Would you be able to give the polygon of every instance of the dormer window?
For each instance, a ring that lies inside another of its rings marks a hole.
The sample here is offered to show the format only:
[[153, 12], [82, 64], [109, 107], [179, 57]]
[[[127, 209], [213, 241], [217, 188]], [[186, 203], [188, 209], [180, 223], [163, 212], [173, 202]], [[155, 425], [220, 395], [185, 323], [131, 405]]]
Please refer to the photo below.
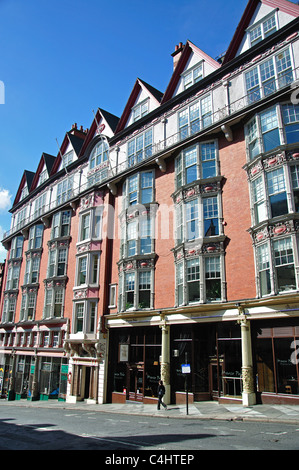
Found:
[[140, 119], [149, 113], [149, 100], [147, 99], [148, 100], [144, 101], [132, 108], [133, 116], [133, 120], [134, 122]]
[[184, 89], [186, 89], [190, 87], [194, 84], [200, 81], [203, 77], [203, 63], [201, 62], [202, 63], [196, 65], [193, 69], [190, 69], [183, 75]]
[[24, 198], [28, 196], [29, 193], [27, 185], [25, 186], [24, 187], [21, 192], [20, 201], [24, 199]]
[[259, 23], [252, 26], [248, 31], [250, 42], [251, 47], [252, 47], [258, 43], [272, 34], [277, 30], [277, 23], [275, 14], [273, 14], [269, 17], [265, 18]]
[[65, 168], [72, 163], [73, 159], [73, 151], [69, 151], [71, 152], [67, 152], [64, 156], [63, 154], [63, 168]]
[[47, 178], [48, 174], [47, 175], [47, 170], [45, 169], [40, 173], [38, 182], [37, 186], [39, 186], [45, 182]]

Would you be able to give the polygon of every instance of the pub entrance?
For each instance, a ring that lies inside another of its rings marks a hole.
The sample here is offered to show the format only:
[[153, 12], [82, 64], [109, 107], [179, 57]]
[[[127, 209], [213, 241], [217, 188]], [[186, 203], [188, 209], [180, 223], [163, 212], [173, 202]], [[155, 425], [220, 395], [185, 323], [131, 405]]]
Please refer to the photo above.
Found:
[[134, 364], [128, 367], [129, 391], [129, 397], [128, 397], [130, 401], [137, 401], [141, 402], [143, 401], [144, 391], [144, 370], [143, 366]]

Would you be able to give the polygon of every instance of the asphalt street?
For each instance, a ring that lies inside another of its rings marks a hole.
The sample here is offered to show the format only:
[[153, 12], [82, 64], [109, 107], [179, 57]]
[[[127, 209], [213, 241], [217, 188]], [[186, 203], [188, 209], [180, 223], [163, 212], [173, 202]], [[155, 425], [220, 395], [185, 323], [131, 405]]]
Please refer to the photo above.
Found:
[[113, 452], [114, 458], [126, 451], [133, 455], [141, 451], [147, 451], [156, 454], [160, 452], [191, 454], [197, 451], [214, 450], [265, 450], [270, 451], [299, 450], [299, 426], [294, 424], [210, 420], [165, 419], [161, 417], [126, 415], [114, 413], [103, 413], [96, 411], [66, 409], [18, 407], [0, 405], [0, 450], [101, 450], [109, 453]]

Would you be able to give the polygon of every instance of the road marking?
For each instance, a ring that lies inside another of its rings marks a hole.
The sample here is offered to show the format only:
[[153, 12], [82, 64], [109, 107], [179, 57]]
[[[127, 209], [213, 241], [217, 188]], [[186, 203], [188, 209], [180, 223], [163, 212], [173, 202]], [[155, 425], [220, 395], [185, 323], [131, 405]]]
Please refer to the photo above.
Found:
[[118, 440], [103, 438], [91, 435], [86, 434], [82, 434], [81, 437], [87, 438], [91, 438], [97, 440], [103, 441], [120, 444], [127, 446], [135, 447], [140, 448], [140, 444], [134, 444], [127, 442]]

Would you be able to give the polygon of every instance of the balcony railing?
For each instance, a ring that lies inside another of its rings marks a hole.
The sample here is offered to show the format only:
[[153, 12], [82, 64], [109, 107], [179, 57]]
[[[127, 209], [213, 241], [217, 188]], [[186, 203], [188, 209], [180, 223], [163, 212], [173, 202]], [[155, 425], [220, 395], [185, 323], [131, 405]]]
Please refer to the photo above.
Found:
[[197, 136], [213, 127], [225, 122], [225, 120], [241, 112], [250, 106], [253, 106], [264, 100], [268, 99], [270, 95], [291, 87], [299, 90], [298, 69], [288, 70], [285, 76], [280, 75], [280, 77], [271, 81], [271, 86], [261, 86], [258, 92], [250, 92], [237, 100], [209, 115], [209, 119], [205, 118], [192, 123], [191, 125], [185, 127], [176, 133], [159, 142], [149, 146], [144, 150], [139, 151], [135, 155], [131, 155], [123, 162], [112, 168], [107, 161], [103, 164], [89, 172], [87, 176], [87, 182], [79, 186], [68, 191], [49, 204], [44, 206], [32, 214], [27, 218], [22, 220], [11, 229], [5, 232], [3, 237], [3, 241], [44, 216], [72, 201], [87, 190], [109, 181], [141, 163], [157, 158], [178, 145], [191, 138]]

